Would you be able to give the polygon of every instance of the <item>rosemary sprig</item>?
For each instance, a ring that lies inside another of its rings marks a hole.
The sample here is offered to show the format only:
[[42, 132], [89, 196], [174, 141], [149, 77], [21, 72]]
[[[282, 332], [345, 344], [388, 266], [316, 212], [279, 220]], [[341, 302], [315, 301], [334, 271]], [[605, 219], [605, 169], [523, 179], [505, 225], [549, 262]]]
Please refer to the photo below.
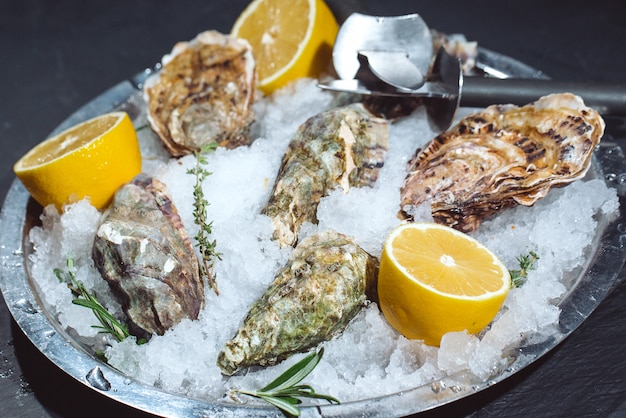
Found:
[[121, 323], [106, 310], [93, 294], [86, 289], [82, 282], [77, 279], [75, 273], [75, 266], [73, 257], [68, 257], [66, 261], [67, 272], [63, 272], [61, 269], [55, 268], [54, 272], [56, 276], [61, 283], [65, 282], [75, 296], [71, 303], [91, 309], [101, 325], [95, 325], [92, 327], [101, 329], [100, 333], [106, 333], [111, 334], [119, 343], [129, 336], [128, 327]]
[[198, 233], [195, 236], [196, 244], [200, 253], [200, 276], [206, 279], [209, 285], [217, 295], [219, 295], [214, 268], [214, 263], [216, 259], [221, 260], [221, 254], [216, 251], [216, 241], [209, 238], [212, 232], [212, 223], [207, 220], [207, 208], [209, 204], [204, 195], [202, 187], [203, 181], [212, 173], [204, 168], [208, 163], [206, 155], [216, 149], [218, 145], [215, 142], [204, 146], [201, 150], [194, 153], [196, 159], [196, 163], [194, 167], [187, 170], [187, 174], [195, 175], [195, 182], [193, 190], [194, 204], [194, 221], [199, 227]]
[[246, 390], [240, 389], [232, 390], [230, 394], [237, 393], [247, 395], [261, 399], [278, 408], [290, 416], [300, 416], [301, 412], [297, 405], [302, 402], [300, 398], [307, 398], [322, 399], [327, 401], [331, 404], [338, 404], [341, 402], [332, 396], [317, 393], [310, 385], [302, 384], [298, 384], [307, 376], [311, 373], [320, 361], [323, 355], [324, 349], [322, 348], [318, 351], [310, 354], [291, 367], [266, 386], [259, 390]]
[[527, 276], [529, 270], [534, 270], [536, 267], [535, 263], [540, 257], [533, 251], [529, 251], [529, 255], [521, 255], [517, 258], [520, 268], [519, 270], [509, 270], [510, 275], [512, 283], [512, 287], [520, 287], [524, 283]]

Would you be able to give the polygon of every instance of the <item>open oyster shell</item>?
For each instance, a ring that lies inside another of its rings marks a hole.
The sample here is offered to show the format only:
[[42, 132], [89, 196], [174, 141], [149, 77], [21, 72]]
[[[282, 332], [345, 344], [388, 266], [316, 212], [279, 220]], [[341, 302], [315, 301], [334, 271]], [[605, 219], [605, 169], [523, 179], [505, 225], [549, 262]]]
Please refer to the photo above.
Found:
[[198, 151], [204, 145], [215, 143], [231, 148], [251, 143], [249, 128], [254, 119], [252, 108], [256, 87], [256, 77], [255, 63], [250, 46], [247, 41], [214, 31], [207, 31], [199, 34], [189, 42], [180, 42], [175, 45], [171, 53], [163, 57], [161, 70], [146, 80], [144, 87], [144, 94], [148, 109], [148, 119], [153, 129], [173, 156], [180, 156]]

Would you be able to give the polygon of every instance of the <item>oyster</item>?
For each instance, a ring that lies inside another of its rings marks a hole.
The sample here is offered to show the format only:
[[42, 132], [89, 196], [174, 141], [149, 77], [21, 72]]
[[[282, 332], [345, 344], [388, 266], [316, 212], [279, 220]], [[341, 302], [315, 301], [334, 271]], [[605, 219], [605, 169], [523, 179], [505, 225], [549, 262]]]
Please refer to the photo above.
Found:
[[450, 55], [459, 59], [463, 74], [471, 74], [476, 67], [476, 63], [478, 56], [478, 45], [476, 41], [468, 41], [464, 34], [448, 34], [432, 29], [431, 30], [431, 34], [433, 42], [433, 52], [434, 50], [433, 64], [438, 51], [442, 48]]
[[252, 305], [240, 329], [219, 353], [217, 363], [224, 374], [231, 375], [242, 369], [255, 365], [264, 366], [273, 365], [295, 353], [308, 349], [341, 333], [367, 300], [367, 294], [375, 288], [377, 260], [362, 249], [348, 237], [332, 230], [328, 230], [304, 239], [294, 250], [288, 263], [278, 274], [263, 296]]
[[304, 222], [317, 223], [316, 212], [320, 199], [332, 189], [339, 186], [346, 192], [352, 187], [370, 186], [374, 184], [384, 161], [384, 155], [387, 149], [388, 134], [386, 121], [371, 114], [360, 104], [352, 104], [347, 106], [331, 109], [312, 117], [300, 126], [292, 139], [284, 156], [270, 198], [262, 212], [272, 218], [275, 230], [274, 237], [282, 246], [295, 245], [299, 229]]
[[568, 93], [544, 96], [534, 103], [519, 107], [511, 105], [493, 105], [480, 112], [467, 116], [449, 130], [439, 135], [423, 150], [415, 155], [408, 165], [408, 174], [401, 192], [401, 214], [411, 220], [413, 207], [430, 200], [432, 214], [436, 221], [466, 232], [474, 231], [484, 218], [505, 208], [517, 205], [530, 206], [546, 195], [551, 188], [564, 186], [585, 175], [590, 165], [593, 151], [603, 135], [605, 124], [598, 112], [585, 106], [581, 98]]
[[121, 298], [123, 309], [131, 322], [133, 333], [140, 335], [161, 334], [185, 318], [196, 319], [204, 302], [204, 286], [198, 271], [198, 261], [188, 235], [163, 183], [144, 174], [140, 174], [118, 190], [109, 209], [104, 213], [97, 231], [93, 248], [93, 257], [95, 264], [115, 294]]
[[159, 72], [147, 80], [144, 86], [144, 94], [147, 102], [149, 123], [173, 156], [180, 156], [198, 151], [204, 145], [215, 143], [231, 148], [251, 143], [250, 126], [254, 119], [252, 108], [255, 93], [256, 77], [255, 63], [250, 46], [247, 41], [213, 31], [207, 31], [199, 34], [191, 42], [180, 42], [175, 45], [171, 53], [163, 58], [163, 66]]

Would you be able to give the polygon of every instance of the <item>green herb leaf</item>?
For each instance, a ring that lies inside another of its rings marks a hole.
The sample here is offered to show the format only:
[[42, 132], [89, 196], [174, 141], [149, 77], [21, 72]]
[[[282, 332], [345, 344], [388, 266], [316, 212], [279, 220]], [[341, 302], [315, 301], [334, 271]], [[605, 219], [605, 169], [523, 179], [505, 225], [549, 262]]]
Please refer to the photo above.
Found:
[[529, 271], [536, 269], [536, 263], [540, 258], [536, 252], [530, 250], [528, 255], [521, 255], [517, 258], [520, 268], [519, 270], [509, 270], [511, 281], [512, 287], [521, 287], [526, 280]]
[[208, 164], [206, 154], [215, 150], [218, 146], [215, 142], [205, 146], [199, 151], [195, 152], [196, 163], [194, 167], [187, 170], [187, 174], [195, 175], [195, 182], [193, 191], [194, 203], [194, 222], [199, 226], [199, 230], [195, 237], [196, 243], [200, 253], [199, 260], [199, 270], [201, 277], [205, 278], [215, 293], [219, 295], [214, 268], [214, 263], [216, 259], [221, 260], [221, 254], [216, 251], [216, 241], [208, 239], [212, 232], [212, 222], [207, 221], [207, 208], [209, 204], [204, 195], [202, 185], [204, 181], [211, 173], [202, 167]]
[[293, 416], [300, 416], [300, 410], [297, 405], [301, 403], [301, 398], [322, 399], [327, 401], [332, 404], [338, 404], [341, 402], [330, 395], [320, 394], [316, 393], [312, 386], [308, 385], [296, 385], [310, 374], [320, 361], [325, 350], [322, 348], [317, 352], [311, 353], [288, 369], [270, 383], [261, 389], [256, 391], [244, 390], [233, 390], [233, 392], [255, 397], [263, 400], [280, 409], [287, 414]]
[[110, 334], [120, 342], [129, 336], [129, 332], [127, 327], [121, 323], [107, 311], [105, 307], [97, 300], [97, 298], [86, 289], [83, 283], [76, 278], [74, 259], [69, 256], [66, 261], [67, 270], [65, 275], [61, 269], [54, 269], [54, 273], [61, 283], [65, 282], [72, 292], [74, 296], [73, 303], [77, 305], [91, 309], [101, 325], [96, 325], [92, 327], [102, 329], [101, 332]]
[[290, 415], [295, 416], [300, 416], [300, 409], [296, 405], [302, 402], [297, 399], [288, 397], [276, 397], [272, 396], [258, 395], [259, 398], [276, 407]]
[[322, 347], [319, 352], [314, 352], [308, 355], [288, 369], [276, 379], [260, 390], [266, 392], [274, 389], [279, 390], [283, 388], [294, 386], [301, 381], [312, 372], [322, 358], [325, 349]]

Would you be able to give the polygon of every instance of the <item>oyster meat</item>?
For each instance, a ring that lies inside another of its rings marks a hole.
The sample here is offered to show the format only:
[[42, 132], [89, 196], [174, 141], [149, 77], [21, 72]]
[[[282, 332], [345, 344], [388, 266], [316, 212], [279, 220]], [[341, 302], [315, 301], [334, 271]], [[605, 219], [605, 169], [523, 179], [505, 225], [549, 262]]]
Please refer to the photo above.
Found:
[[505, 208], [520, 205], [530, 206], [546, 195], [551, 188], [564, 186], [586, 174], [591, 162], [593, 151], [600, 141], [606, 124], [596, 111], [586, 106], [580, 97], [567, 93], [544, 96], [534, 103], [519, 107], [512, 105], [493, 105], [480, 112], [465, 117], [455, 126], [433, 139], [426, 148], [418, 152], [408, 164], [408, 174], [401, 192], [401, 214], [411, 220], [414, 207], [424, 202], [430, 202], [433, 216], [437, 222], [448, 225], [465, 232], [470, 232], [478, 228], [482, 219]]
[[96, 266], [115, 294], [120, 297], [124, 311], [130, 320], [133, 333], [140, 336], [161, 334], [185, 318], [196, 319], [204, 302], [204, 286], [198, 271], [198, 261], [188, 235], [163, 183], [144, 174], [140, 174], [118, 190], [111, 205], [103, 215], [95, 237], [93, 249], [93, 258]]
[[147, 102], [149, 123], [173, 156], [180, 156], [200, 150], [202, 146], [212, 143], [216, 143], [231, 148], [251, 143], [250, 126], [254, 120], [252, 107], [256, 86], [256, 75], [255, 62], [248, 41], [213, 31], [207, 31], [199, 34], [191, 42], [180, 42], [175, 45], [171, 53], [163, 58], [161, 70], [145, 82], [144, 93]]
[[378, 264], [377, 260], [362, 249], [350, 238], [334, 231], [328, 230], [302, 240], [294, 250], [288, 263], [278, 274], [261, 298], [253, 304], [234, 338], [227, 342], [219, 354], [217, 363], [224, 374], [231, 375], [250, 366], [266, 366], [275, 364], [293, 354], [315, 346], [342, 332], [367, 300], [367, 296], [375, 287], [375, 281]]
[[353, 104], [329, 110], [312, 117], [300, 126], [292, 139], [284, 156], [269, 200], [262, 212], [272, 219], [274, 227], [274, 238], [283, 246], [294, 246], [297, 242], [299, 229], [304, 222], [317, 223], [316, 211], [321, 198], [334, 188], [340, 187], [346, 192], [352, 187], [373, 186], [383, 164], [388, 142], [388, 129], [386, 120], [374, 116], [365, 109], [362, 104]]

